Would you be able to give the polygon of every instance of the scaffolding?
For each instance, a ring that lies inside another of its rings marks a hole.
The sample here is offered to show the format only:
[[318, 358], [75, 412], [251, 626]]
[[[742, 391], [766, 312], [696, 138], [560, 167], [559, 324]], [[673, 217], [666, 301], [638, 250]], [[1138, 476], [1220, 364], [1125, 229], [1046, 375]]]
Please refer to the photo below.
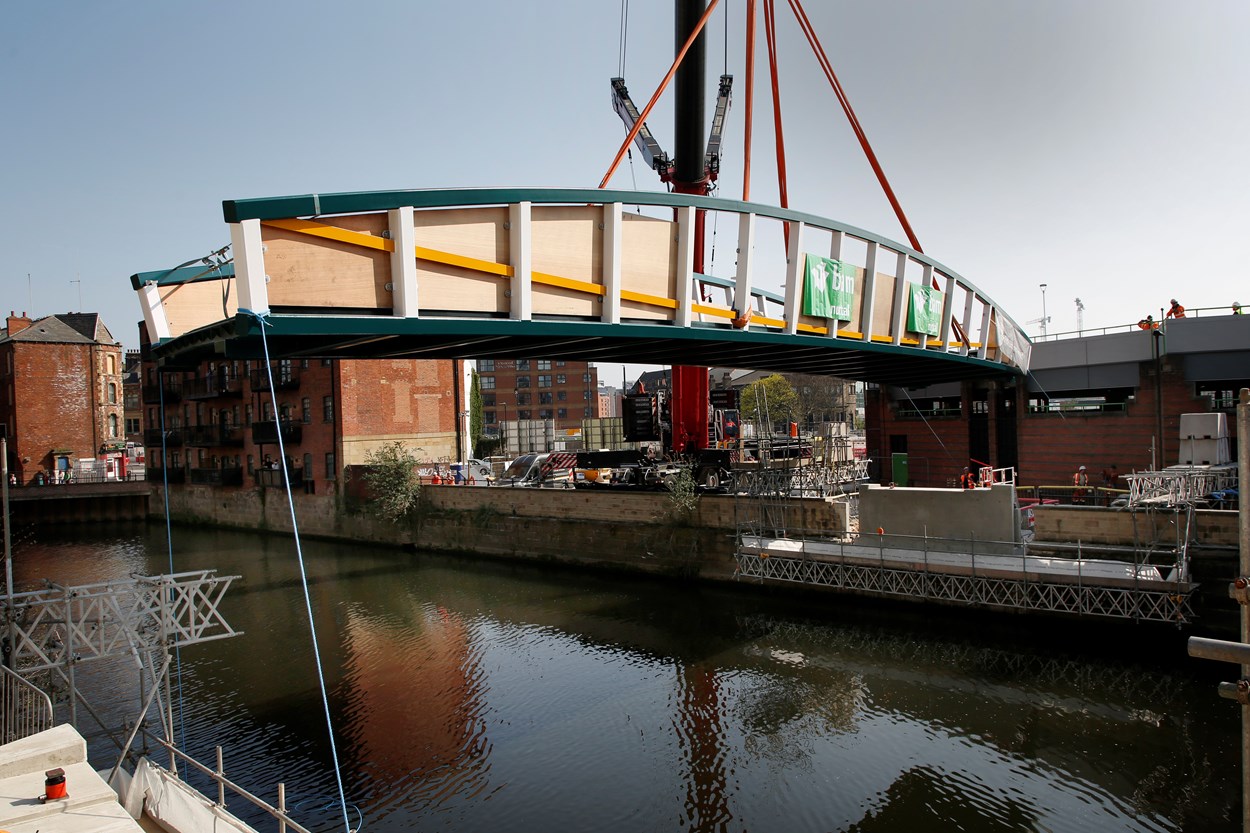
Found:
[[1038, 578], [1022, 565], [1015, 575], [987, 571], [978, 574], [974, 565], [965, 573], [944, 572], [921, 565], [909, 567], [814, 558], [803, 553], [787, 556], [740, 545], [735, 553], [736, 577], [810, 585], [866, 595], [921, 601], [934, 601], [991, 609], [1069, 614], [1182, 624], [1192, 621], [1191, 596], [1197, 585], [1182, 580], [1178, 570], [1171, 580], [1132, 580], [1122, 585], [1091, 583], [1078, 574], [1076, 581], [1063, 577]]

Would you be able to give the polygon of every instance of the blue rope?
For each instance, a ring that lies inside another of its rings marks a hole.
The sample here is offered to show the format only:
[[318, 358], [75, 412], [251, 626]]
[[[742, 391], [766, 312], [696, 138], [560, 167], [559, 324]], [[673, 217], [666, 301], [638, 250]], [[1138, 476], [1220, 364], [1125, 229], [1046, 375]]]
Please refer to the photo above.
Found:
[[[168, 455], [166, 437], [165, 409], [163, 380], [164, 375], [158, 366], [156, 372], [159, 392], [163, 490], [169, 569], [170, 576], [175, 573], [172, 540], [172, 530], [169, 498], [168, 463]], [[176, 685], [178, 696], [178, 717], [180, 737], [180, 748], [187, 752], [183, 706], [183, 694], [180, 646], [175, 646]], [[169, 601], [174, 601], [172, 588], [169, 592]], [[170, 726], [171, 734], [174, 729]]]
[[271, 364], [265, 328], [271, 325], [263, 315], [240, 307], [238, 313], [254, 317], [260, 324], [260, 332], [274, 418], [278, 428], [276, 432], [285, 488], [290, 510], [293, 532], [310, 630], [310, 634], [324, 710], [340, 804], [346, 831], [352, 833], [335, 740], [325, 680], [317, 641], [310, 595], [295, 509], [290, 483], [290, 473], [287, 466]]

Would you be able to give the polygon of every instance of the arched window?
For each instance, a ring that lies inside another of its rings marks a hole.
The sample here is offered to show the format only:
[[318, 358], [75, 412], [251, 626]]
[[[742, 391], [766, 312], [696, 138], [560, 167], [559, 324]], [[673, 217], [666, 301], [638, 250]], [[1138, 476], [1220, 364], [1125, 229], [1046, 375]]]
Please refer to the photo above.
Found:
[[108, 424], [109, 436], [116, 439], [119, 435], [118, 430], [119, 426], [118, 422], [118, 418], [116, 414], [110, 414], [108, 417]]
[[115, 383], [109, 382], [107, 388], [108, 404], [117, 404], [117, 391]]

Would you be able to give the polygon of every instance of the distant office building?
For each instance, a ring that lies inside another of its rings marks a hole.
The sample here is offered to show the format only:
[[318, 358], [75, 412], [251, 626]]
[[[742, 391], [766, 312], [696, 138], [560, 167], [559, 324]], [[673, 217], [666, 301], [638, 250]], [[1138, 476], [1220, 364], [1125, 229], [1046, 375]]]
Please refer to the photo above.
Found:
[[580, 428], [583, 420], [600, 416], [597, 369], [587, 362], [534, 359], [479, 359], [477, 363], [483, 407], [483, 423], [488, 434], [497, 434], [499, 425], [505, 421], [526, 420], [553, 420], [557, 430]]
[[20, 483], [56, 482], [68, 479], [78, 461], [125, 448], [122, 382], [122, 350], [96, 313], [67, 313], [35, 319], [10, 313], [0, 339], [0, 427], [8, 441], [9, 469]]

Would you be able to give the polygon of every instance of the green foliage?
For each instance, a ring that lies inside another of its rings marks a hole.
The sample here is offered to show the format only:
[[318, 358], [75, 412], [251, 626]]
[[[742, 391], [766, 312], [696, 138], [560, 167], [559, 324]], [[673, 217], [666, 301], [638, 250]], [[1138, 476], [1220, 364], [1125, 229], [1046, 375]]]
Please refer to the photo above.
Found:
[[770, 430], [772, 425], [781, 422], [788, 422], [797, 420], [798, 395], [790, 383], [781, 374], [773, 374], [748, 385], [743, 389], [741, 399], [741, 411], [744, 419], [753, 420], [758, 425]]
[[667, 479], [666, 484], [668, 488], [669, 515], [670, 519], [679, 524], [688, 522], [697, 508], [699, 496], [697, 492], [697, 487], [691, 466], [681, 466], [677, 474]]
[[401, 442], [395, 441], [367, 454], [366, 459], [367, 468], [363, 475], [363, 479], [373, 497], [370, 503], [371, 510], [380, 517], [393, 521], [399, 520], [408, 514], [416, 505], [420, 490], [420, 481], [417, 469], [417, 459]]
[[471, 381], [469, 395], [469, 403], [470, 423], [469, 427], [471, 443], [475, 445], [479, 443], [484, 435], [483, 402], [480, 387], [480, 379], [477, 371], [473, 370], [471, 374]]
[[480, 460], [485, 460], [489, 457], [496, 454], [502, 445], [502, 438], [498, 437], [477, 437], [474, 443], [473, 450], [473, 458]]

